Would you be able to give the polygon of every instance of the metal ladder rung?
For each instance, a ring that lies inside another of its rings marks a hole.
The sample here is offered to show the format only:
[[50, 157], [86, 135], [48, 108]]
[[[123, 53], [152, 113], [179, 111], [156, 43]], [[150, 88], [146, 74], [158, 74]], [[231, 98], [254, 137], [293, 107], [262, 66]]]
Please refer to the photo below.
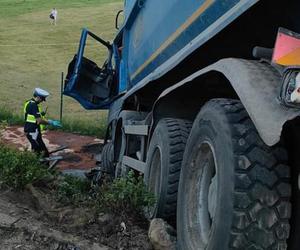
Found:
[[148, 135], [148, 131], [149, 127], [148, 125], [126, 125], [124, 126], [125, 130], [125, 134], [140, 135], [144, 136]]
[[123, 156], [122, 164], [123, 164], [140, 172], [144, 173], [146, 168], [146, 163], [138, 160], [131, 157], [125, 156]]

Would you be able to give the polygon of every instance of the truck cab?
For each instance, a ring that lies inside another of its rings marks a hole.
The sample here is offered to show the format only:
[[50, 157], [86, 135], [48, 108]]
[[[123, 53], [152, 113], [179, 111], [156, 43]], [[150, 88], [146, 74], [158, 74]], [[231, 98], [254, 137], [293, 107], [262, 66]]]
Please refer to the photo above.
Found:
[[[86, 109], [107, 109], [113, 100], [122, 94], [123, 89], [121, 89], [119, 78], [120, 78], [120, 68], [121, 52], [118, 35], [113, 43], [105, 41], [87, 29], [83, 29], [78, 50], [69, 64], [65, 82], [64, 95], [72, 97], [76, 100]], [[106, 59], [102, 62], [103, 54]], [[92, 45], [87, 47], [86, 44]], [[99, 52], [95, 54], [95, 50]]]

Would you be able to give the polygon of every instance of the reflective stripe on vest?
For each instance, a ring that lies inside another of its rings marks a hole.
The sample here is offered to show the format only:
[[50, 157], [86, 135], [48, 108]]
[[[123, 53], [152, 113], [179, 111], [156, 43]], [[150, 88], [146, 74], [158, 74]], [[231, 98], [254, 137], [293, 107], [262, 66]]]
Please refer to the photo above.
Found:
[[34, 123], [36, 123], [36, 119], [34, 115], [27, 114], [27, 107], [29, 103], [33, 102], [35, 101], [29, 100], [25, 102], [23, 112], [24, 110], [24, 114], [25, 122]]
[[23, 110], [25, 116], [26, 114], [27, 105], [33, 100], [29, 100], [25, 102], [24, 105]]
[[32, 123], [36, 123], [36, 119], [34, 115], [27, 114], [27, 117], [26, 122]]
[[[41, 105], [38, 104], [38, 109], [42, 119], [46, 118], [45, 117], [45, 116], [42, 115], [43, 111]], [[43, 132], [46, 128], [46, 125], [42, 124], [39, 124], [41, 132], [42, 130]]]
[[[25, 102], [24, 107], [24, 115], [26, 119], [25, 121], [29, 123], [35, 123], [37, 122], [35, 116], [33, 115], [27, 114], [27, 107], [30, 102], [34, 102], [33, 100], [29, 100]], [[40, 124], [39, 126], [41, 130], [45, 130], [46, 125]], [[39, 113], [41, 114], [42, 112], [42, 107], [38, 104], [37, 103]], [[41, 118], [43, 118], [45, 117], [41, 115]]]

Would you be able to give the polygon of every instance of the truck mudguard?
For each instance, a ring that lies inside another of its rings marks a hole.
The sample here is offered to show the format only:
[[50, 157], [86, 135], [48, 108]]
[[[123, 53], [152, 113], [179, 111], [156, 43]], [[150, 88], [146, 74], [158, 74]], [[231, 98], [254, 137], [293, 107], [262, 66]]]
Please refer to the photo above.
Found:
[[155, 118], [156, 114], [156, 110], [159, 106], [162, 100], [166, 98], [180, 87], [193, 83], [197, 80], [197, 84], [201, 84], [201, 78], [205, 78], [206, 74], [212, 71], [216, 71], [222, 73], [229, 81], [249, 114], [261, 137], [266, 144], [271, 146], [279, 142], [283, 125], [289, 120], [291, 120], [300, 115], [300, 110], [296, 109], [288, 108], [280, 104], [276, 97], [278, 96], [281, 83], [281, 76], [273, 67], [268, 64], [263, 62], [229, 58], [230, 59], [223, 59], [197, 72], [178, 83], [167, 89], [162, 93], [156, 102], [153, 109], [153, 117]]

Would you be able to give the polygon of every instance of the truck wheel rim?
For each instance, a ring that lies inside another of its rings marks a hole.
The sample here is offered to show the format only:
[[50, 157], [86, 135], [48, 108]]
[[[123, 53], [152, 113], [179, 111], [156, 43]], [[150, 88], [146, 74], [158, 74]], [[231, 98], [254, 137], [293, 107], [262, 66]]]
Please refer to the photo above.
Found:
[[[204, 248], [208, 245], [209, 240], [215, 215], [218, 188], [217, 177], [217, 169], [214, 151], [213, 148], [209, 142], [205, 141], [200, 144], [197, 150], [194, 151], [194, 156], [192, 155], [191, 159], [195, 159], [191, 163], [195, 171], [191, 171], [190, 176], [191, 186], [197, 188], [188, 191], [188, 202], [190, 203], [188, 207], [188, 230], [191, 234], [192, 245]], [[191, 204], [195, 201], [194, 205]]]

